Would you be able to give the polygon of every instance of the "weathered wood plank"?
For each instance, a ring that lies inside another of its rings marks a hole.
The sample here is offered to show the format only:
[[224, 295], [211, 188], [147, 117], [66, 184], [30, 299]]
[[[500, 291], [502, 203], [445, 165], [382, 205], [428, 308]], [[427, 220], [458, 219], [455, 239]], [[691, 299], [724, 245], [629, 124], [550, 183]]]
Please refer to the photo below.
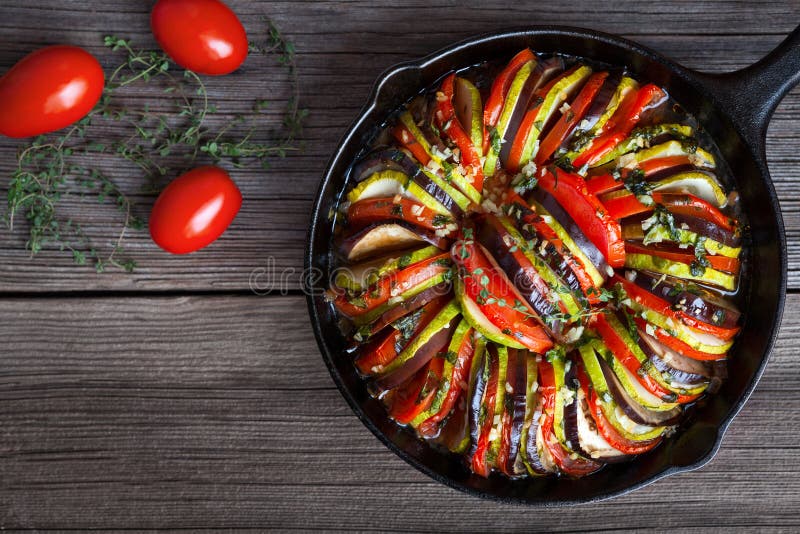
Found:
[[[277, 285], [287, 269], [295, 269], [287, 285], [296, 289], [310, 209], [323, 168], [338, 139], [363, 104], [375, 78], [390, 64], [420, 56], [469, 35], [526, 23], [550, 23], [588, 26], [636, 39], [689, 66], [712, 71], [728, 71], [750, 64], [771, 49], [800, 19], [797, 2], [689, 2], [643, 3], [628, 0], [616, 3], [589, 1], [568, 5], [480, 3], [480, 7], [452, 2], [243, 2], [232, 2], [254, 39], [264, 35], [259, 17], [267, 13], [297, 44], [304, 106], [310, 109], [303, 153], [278, 162], [268, 174], [251, 168], [234, 174], [245, 196], [244, 210], [226, 236], [211, 248], [188, 257], [173, 258], [154, 247], [145, 232], [132, 233], [125, 242], [140, 266], [135, 274], [112, 273], [99, 276], [73, 265], [70, 259], [55, 251], [47, 251], [32, 261], [24, 250], [24, 223], [13, 232], [0, 228], [0, 291], [153, 290], [247, 290], [252, 271], [267, 267], [270, 285]], [[38, 0], [4, 4], [0, 21], [0, 69], [9, 66], [33, 48], [53, 42], [72, 42], [88, 48], [110, 65], [111, 58], [100, 44], [102, 35], [111, 33], [129, 37], [142, 46], [153, 46], [147, 22], [147, 5], [131, 0], [115, 0], [98, 4]], [[794, 91], [781, 105], [771, 126], [768, 147], [771, 167], [782, 199], [790, 242], [790, 287], [800, 288], [800, 211], [795, 203], [800, 177], [796, 147], [800, 145], [800, 92]], [[244, 112], [257, 95], [270, 95], [276, 106], [261, 117], [265, 131], [277, 125], [286, 96], [281, 69], [266, 58], [255, 58], [230, 79], [208, 81], [212, 98], [219, 100], [222, 112]], [[113, 209], [101, 209], [64, 202], [65, 211], [81, 220], [102, 246], [116, 240], [119, 218]], [[154, 196], [137, 194], [144, 183], [138, 170], [109, 162], [122, 188], [136, 198], [140, 215], [146, 215]], [[0, 176], [9, 176], [18, 142], [0, 139]], [[163, 95], [142, 93], [131, 97], [131, 106]], [[119, 134], [119, 128], [109, 127], [104, 135]], [[5, 194], [6, 181], [1, 180], [0, 195]], [[234, 80], [236, 91], [228, 90]]]
[[[414, 531], [503, 530], [590, 531], [655, 527], [691, 531], [737, 528], [795, 530], [800, 526], [796, 513], [800, 482], [796, 465], [800, 402], [795, 339], [800, 335], [800, 316], [788, 314], [772, 361], [754, 396], [730, 428], [717, 459], [699, 471], [669, 478], [623, 498], [574, 510], [530, 510], [480, 501], [436, 484], [391, 454], [359, 423], [335, 388], [313, 342], [303, 300], [298, 297], [212, 297], [7, 299], [0, 301], [0, 336], [5, 342], [0, 358], [0, 528], [142, 529], [147, 528], [310, 528]], [[800, 308], [800, 296], [791, 295], [788, 305], [792, 311]]]

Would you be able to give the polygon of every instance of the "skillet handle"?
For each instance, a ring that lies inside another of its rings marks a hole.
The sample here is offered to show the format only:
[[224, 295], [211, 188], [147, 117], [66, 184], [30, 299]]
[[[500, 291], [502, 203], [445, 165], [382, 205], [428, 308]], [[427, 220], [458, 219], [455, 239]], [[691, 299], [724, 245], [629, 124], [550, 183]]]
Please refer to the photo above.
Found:
[[763, 155], [765, 150], [765, 141], [768, 125], [774, 111], [784, 96], [796, 85], [800, 82], [800, 27], [798, 27], [776, 48], [755, 64], [734, 72], [719, 74], [700, 73], [699, 76], [716, 98], [721, 109], [726, 110], [751, 145]]

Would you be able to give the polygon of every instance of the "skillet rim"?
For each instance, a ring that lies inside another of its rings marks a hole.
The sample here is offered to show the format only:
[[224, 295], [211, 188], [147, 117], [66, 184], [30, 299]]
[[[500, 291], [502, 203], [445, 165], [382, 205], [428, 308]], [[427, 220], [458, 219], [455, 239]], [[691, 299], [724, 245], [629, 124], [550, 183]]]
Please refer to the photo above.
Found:
[[775, 218], [778, 242], [777, 252], [780, 263], [778, 287], [779, 291], [771, 327], [759, 363], [746, 388], [733, 405], [729, 413], [716, 427], [716, 438], [712, 447], [695, 461], [682, 465], [672, 464], [650, 476], [619, 489], [572, 499], [548, 500], [532, 499], [520, 496], [502, 496], [472, 487], [434, 470], [416, 459], [386, 436], [367, 415], [361, 405], [347, 387], [334, 362], [336, 355], [328, 346], [322, 330], [322, 320], [318, 312], [311, 280], [304, 277], [303, 287], [316, 340], [326, 365], [338, 389], [359, 420], [391, 451], [410, 465], [442, 484], [473, 496], [497, 502], [545, 508], [558, 508], [573, 505], [599, 502], [630, 493], [671, 475], [700, 469], [711, 461], [718, 452], [727, 429], [749, 399], [762, 376], [772, 353], [780, 328], [786, 296], [787, 270], [787, 246], [784, 224], [779, 202], [766, 162], [765, 143], [760, 131], [751, 136], [738, 125], [743, 124], [766, 131], [766, 125], [749, 125], [747, 120], [731, 116], [710, 88], [710, 81], [714, 75], [702, 74], [682, 66], [652, 49], [618, 36], [585, 28], [559, 25], [533, 25], [482, 33], [459, 41], [418, 59], [398, 63], [384, 70], [373, 85], [366, 103], [336, 145], [336, 149], [327, 165], [315, 197], [307, 239], [305, 257], [305, 272], [307, 276], [314, 268], [314, 241], [318, 232], [318, 225], [325, 223], [327, 218], [321, 212], [326, 190], [333, 179], [333, 171], [348, 145], [354, 141], [355, 134], [366, 122], [376, 120], [369, 116], [375, 112], [381, 94], [392, 78], [408, 70], [424, 71], [427, 67], [463, 49], [515, 38], [546, 36], [590, 40], [623, 48], [665, 68], [686, 83], [697, 96], [708, 102], [728, 122], [727, 127], [732, 129], [749, 151], [747, 156], [757, 167]]

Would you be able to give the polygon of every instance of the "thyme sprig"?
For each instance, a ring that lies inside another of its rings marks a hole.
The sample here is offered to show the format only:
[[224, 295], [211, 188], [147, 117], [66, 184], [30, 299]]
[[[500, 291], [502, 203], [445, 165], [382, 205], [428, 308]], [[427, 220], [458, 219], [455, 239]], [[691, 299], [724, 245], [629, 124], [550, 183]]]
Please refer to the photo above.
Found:
[[[266, 136], [258, 130], [259, 116], [270, 104], [261, 98], [253, 103], [250, 118], [238, 115], [225, 120], [211, 101], [204, 80], [194, 72], [177, 68], [162, 51], [136, 49], [129, 40], [107, 35], [103, 42], [111, 51], [122, 55], [121, 61], [110, 71], [103, 94], [97, 106], [83, 119], [67, 130], [39, 137], [19, 150], [8, 188], [6, 221], [11, 232], [17, 228], [21, 219], [27, 222], [28, 236], [25, 246], [32, 256], [47, 248], [68, 252], [77, 265], [92, 265], [98, 273], [113, 267], [131, 272], [137, 264], [125, 251], [125, 238], [131, 232], [145, 228], [130, 193], [123, 190], [105, 169], [117, 167], [117, 159], [139, 168], [145, 178], [141, 193], [151, 194], [161, 190], [165, 176], [173, 177], [204, 160], [214, 163], [223, 162], [237, 168], [256, 161], [266, 169], [274, 157], [283, 157], [300, 148], [297, 143], [307, 111], [299, 107], [299, 92], [294, 45], [266, 18], [267, 36], [263, 44], [251, 43], [250, 52], [275, 57], [286, 70], [290, 93], [279, 132]], [[68, 196], [77, 201], [82, 209], [86, 200], [115, 205], [120, 214], [116, 235], [107, 241], [69, 216], [76, 209], [63, 203]], [[166, 109], [136, 108], [126, 97], [127, 87], [152, 86], [163, 91]], [[114, 139], [107, 133], [98, 134], [95, 128], [110, 125], [124, 133]]]

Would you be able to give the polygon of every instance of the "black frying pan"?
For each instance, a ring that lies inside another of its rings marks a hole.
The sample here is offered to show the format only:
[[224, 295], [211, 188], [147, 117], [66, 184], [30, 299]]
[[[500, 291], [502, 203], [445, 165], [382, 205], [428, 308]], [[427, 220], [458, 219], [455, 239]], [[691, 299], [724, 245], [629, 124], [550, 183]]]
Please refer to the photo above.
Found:
[[[306, 257], [308, 302], [311, 320], [321, 352], [340, 391], [363, 423], [385, 444], [408, 463], [437, 480], [468, 493], [497, 500], [550, 506], [594, 501], [625, 493], [668, 475], [701, 467], [717, 452], [724, 431], [750, 395], [762, 373], [779, 329], [786, 291], [786, 245], [780, 209], [766, 163], [765, 137], [769, 119], [780, 100], [800, 79], [800, 27], [777, 48], [753, 66], [730, 74], [712, 75], [690, 71], [651, 50], [618, 37], [583, 29], [544, 26], [480, 36], [457, 44], [417, 61], [401, 64], [388, 70], [378, 81], [364, 110], [347, 132], [326, 170], [314, 207]], [[525, 46], [539, 52], [559, 52], [628, 68], [639, 78], [661, 85], [698, 120], [716, 142], [733, 173], [743, 209], [751, 225], [751, 254], [752, 276], [745, 276], [746, 321], [730, 358], [729, 377], [718, 393], [706, 399], [680, 428], [676, 435], [648, 454], [628, 463], [609, 465], [598, 473], [578, 480], [545, 478], [512, 481], [496, 475], [486, 480], [470, 473], [456, 456], [438, 450], [417, 439], [411, 430], [399, 427], [389, 419], [382, 405], [368, 394], [349, 357], [343, 350], [345, 343], [332, 308], [322, 297], [332, 265], [332, 226], [329, 218], [346, 186], [346, 172], [392, 111], [451, 71], [484, 61], [508, 58]]]

